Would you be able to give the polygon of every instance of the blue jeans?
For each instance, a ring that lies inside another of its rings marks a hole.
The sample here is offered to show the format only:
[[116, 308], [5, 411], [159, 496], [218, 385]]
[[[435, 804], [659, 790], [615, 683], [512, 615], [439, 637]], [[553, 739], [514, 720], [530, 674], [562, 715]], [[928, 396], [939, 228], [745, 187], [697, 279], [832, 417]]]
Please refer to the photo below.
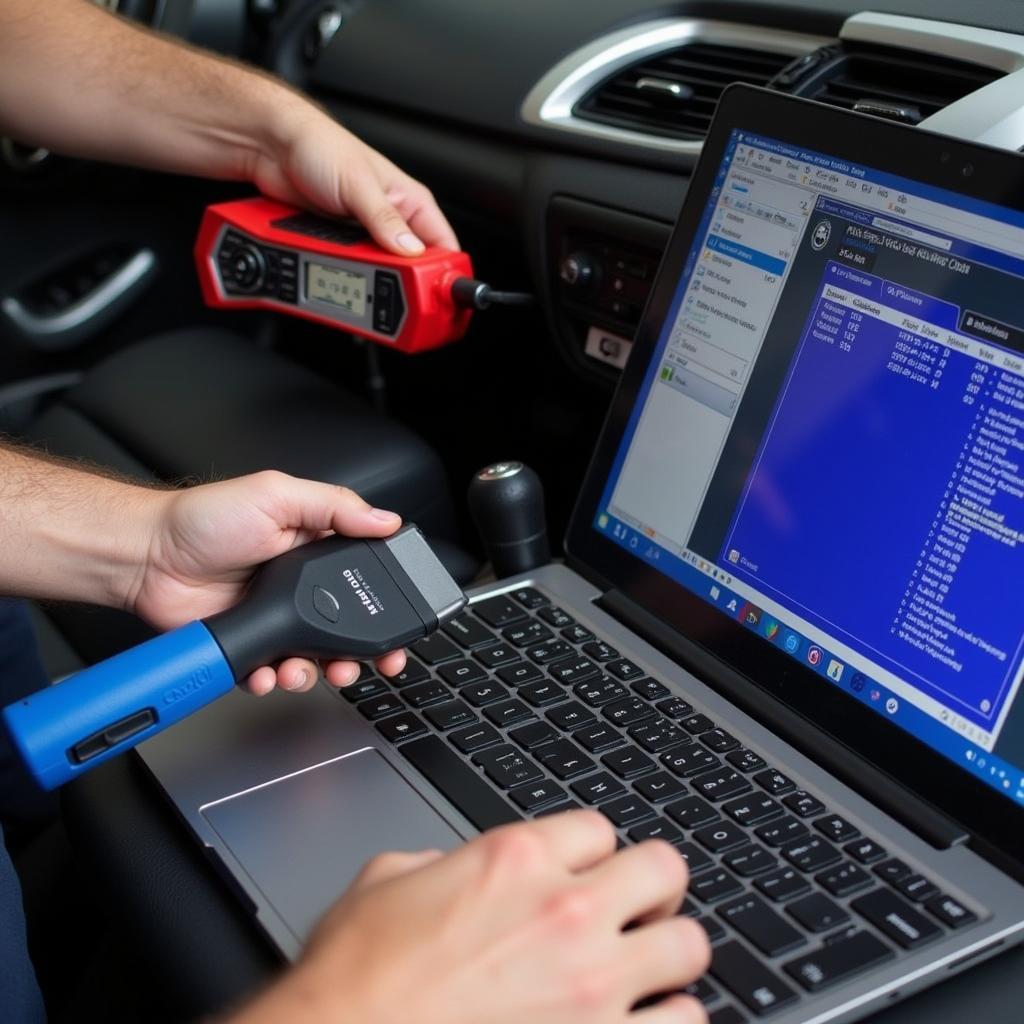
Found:
[[[45, 1024], [46, 1013], [28, 951], [20, 884], [0, 831], [0, 1018], [13, 1024]], [[48, 682], [37, 652], [34, 635], [26, 608], [22, 602], [0, 599], [0, 706], [47, 686]], [[39, 817], [55, 806], [53, 799], [42, 796], [26, 774], [6, 735], [0, 729], [0, 823], [20, 822]]]

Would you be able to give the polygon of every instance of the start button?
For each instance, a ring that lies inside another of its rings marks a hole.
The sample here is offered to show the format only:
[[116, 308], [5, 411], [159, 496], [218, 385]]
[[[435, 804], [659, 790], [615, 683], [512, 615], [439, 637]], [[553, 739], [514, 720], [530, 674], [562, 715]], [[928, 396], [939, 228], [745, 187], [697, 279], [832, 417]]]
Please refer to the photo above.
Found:
[[340, 614], [340, 608], [339, 603], [335, 596], [325, 589], [317, 585], [313, 589], [313, 608], [325, 619], [333, 623], [339, 622]]

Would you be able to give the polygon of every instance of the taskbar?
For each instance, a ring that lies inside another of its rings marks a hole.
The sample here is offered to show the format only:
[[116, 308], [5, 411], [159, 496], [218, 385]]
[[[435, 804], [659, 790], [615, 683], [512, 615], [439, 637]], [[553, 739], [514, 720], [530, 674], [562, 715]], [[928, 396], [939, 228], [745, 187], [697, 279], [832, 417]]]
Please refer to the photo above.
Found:
[[689, 552], [673, 553], [656, 542], [651, 532], [627, 523], [610, 512], [599, 512], [593, 524], [602, 535], [680, 584], [739, 623], [876, 712], [886, 716], [903, 729], [1020, 805], [1024, 806], [1024, 772], [954, 731], [949, 725], [901, 698], [883, 684], [837, 657], [822, 645], [808, 638], [731, 589], [732, 578], [727, 571]]

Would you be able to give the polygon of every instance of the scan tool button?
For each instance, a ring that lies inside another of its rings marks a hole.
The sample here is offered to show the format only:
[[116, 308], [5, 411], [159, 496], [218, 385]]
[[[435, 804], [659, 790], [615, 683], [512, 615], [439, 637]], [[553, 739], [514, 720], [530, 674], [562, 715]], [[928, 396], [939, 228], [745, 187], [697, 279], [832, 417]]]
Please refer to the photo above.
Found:
[[313, 586], [313, 607], [321, 616], [330, 622], [337, 623], [340, 617], [340, 606], [335, 596], [320, 586]]

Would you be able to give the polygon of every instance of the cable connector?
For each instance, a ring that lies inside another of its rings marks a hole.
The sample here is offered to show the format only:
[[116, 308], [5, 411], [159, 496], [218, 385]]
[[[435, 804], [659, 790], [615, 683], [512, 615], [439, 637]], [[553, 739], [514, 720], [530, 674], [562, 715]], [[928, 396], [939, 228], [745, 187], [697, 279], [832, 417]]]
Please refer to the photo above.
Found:
[[483, 311], [493, 305], [506, 305], [529, 306], [534, 303], [534, 296], [528, 293], [496, 291], [485, 283], [471, 278], [462, 278], [455, 279], [451, 289], [452, 300], [458, 305]]

